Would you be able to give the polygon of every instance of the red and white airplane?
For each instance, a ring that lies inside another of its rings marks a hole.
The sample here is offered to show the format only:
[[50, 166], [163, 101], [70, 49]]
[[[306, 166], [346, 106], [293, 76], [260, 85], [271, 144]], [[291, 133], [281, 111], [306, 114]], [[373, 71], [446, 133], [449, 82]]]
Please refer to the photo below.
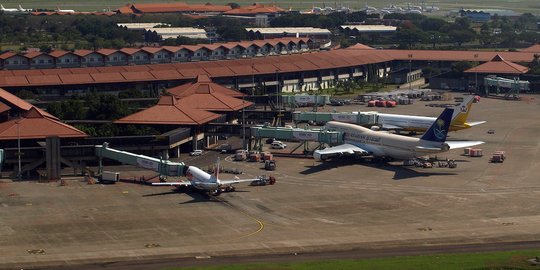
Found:
[[229, 192], [235, 190], [234, 184], [245, 182], [250, 182], [261, 179], [256, 178], [252, 179], [240, 179], [222, 180], [218, 178], [219, 174], [220, 162], [219, 157], [216, 163], [216, 167], [213, 174], [208, 173], [195, 166], [188, 166], [184, 168], [184, 174], [189, 181], [173, 182], [162, 182], [152, 183], [152, 185], [159, 186], [189, 187], [190, 186], [194, 188], [208, 192], [209, 195], [217, 196], [223, 192]]

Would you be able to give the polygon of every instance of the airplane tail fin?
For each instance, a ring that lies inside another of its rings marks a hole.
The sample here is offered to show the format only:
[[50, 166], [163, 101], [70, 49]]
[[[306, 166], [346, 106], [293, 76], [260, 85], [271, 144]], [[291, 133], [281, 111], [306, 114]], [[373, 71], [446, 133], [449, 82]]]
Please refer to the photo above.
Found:
[[453, 107], [454, 111], [452, 118], [451, 124], [457, 126], [465, 126], [469, 114], [475, 97], [474, 95], [469, 95], [468, 97], [464, 98], [463, 102], [462, 102], [458, 105]]
[[4, 4], [0, 4], [0, 8], [1, 10], [5, 10], [4, 6], [2, 5]]
[[445, 142], [448, 132], [454, 109], [446, 108], [430, 127], [424, 134], [420, 139], [423, 140], [433, 142], [441, 142], [439, 143]]

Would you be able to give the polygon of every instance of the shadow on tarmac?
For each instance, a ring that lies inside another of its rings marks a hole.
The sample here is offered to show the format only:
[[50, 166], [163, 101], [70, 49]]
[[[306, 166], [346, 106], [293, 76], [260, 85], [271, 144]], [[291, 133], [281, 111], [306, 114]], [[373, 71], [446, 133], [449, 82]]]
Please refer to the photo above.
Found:
[[[456, 173], [450, 172], [423, 172], [415, 170], [411, 167], [400, 165], [395, 165], [387, 163], [366, 162], [359, 159], [334, 159], [319, 164], [314, 166], [305, 166], [307, 169], [299, 173], [302, 174], [307, 175], [324, 171], [336, 168], [340, 168], [348, 166], [356, 165], [360, 165], [388, 171], [394, 172], [393, 180], [403, 180], [415, 178], [420, 177], [425, 177], [441, 175], [457, 175]], [[437, 170], [437, 168], [433, 168], [432, 170]]]

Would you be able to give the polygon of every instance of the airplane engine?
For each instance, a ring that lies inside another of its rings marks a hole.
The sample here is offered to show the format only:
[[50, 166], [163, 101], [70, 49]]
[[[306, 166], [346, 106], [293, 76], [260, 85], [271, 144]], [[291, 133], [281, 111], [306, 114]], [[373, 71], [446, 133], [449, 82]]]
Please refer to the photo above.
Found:
[[450, 146], [446, 143], [445, 143], [441, 146], [442, 152], [446, 152], [450, 150]]

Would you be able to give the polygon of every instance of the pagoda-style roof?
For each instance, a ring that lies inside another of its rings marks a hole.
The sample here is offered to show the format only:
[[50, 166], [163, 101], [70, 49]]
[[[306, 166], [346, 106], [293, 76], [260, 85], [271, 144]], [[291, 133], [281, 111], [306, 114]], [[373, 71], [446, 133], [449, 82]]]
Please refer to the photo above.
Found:
[[0, 102], [0, 113], [2, 113], [10, 110], [12, 108], [10, 107], [4, 103], [2, 102]]
[[246, 95], [240, 92], [220, 85], [212, 82], [213, 81], [206, 74], [202, 75], [198, 75], [195, 82], [189, 83], [172, 88], [168, 89], [167, 92], [179, 97], [184, 97], [189, 96], [196, 93], [205, 93], [210, 91], [234, 97], [241, 97]]
[[205, 91], [201, 91], [186, 97], [180, 99], [179, 102], [182, 106], [191, 107], [197, 109], [218, 112], [230, 112], [237, 111], [250, 106], [254, 103], [246, 101], [213, 91], [210, 88]]
[[87, 134], [71, 126], [49, 117], [35, 107], [33, 107], [21, 117], [0, 123], [0, 140], [29, 139], [42, 139], [51, 136], [57, 136], [61, 138], [87, 137]]
[[135, 113], [115, 121], [113, 123], [124, 124], [136, 124], [175, 125], [200, 125], [205, 124], [220, 117], [220, 115], [188, 106], [181, 104], [178, 97], [167, 95], [163, 95], [160, 99], [157, 105]]
[[42, 114], [50, 118], [54, 119], [59, 120], [58, 118], [38, 108], [24, 100], [12, 94], [5, 90], [0, 88], [0, 101], [11, 108], [17, 107], [19, 109], [24, 111], [28, 111], [33, 108], [37, 110]]
[[509, 61], [504, 60], [501, 56], [497, 54], [491, 61], [482, 64], [472, 68], [465, 71], [467, 73], [480, 73], [501, 74], [523, 74], [528, 72], [529, 68]]

